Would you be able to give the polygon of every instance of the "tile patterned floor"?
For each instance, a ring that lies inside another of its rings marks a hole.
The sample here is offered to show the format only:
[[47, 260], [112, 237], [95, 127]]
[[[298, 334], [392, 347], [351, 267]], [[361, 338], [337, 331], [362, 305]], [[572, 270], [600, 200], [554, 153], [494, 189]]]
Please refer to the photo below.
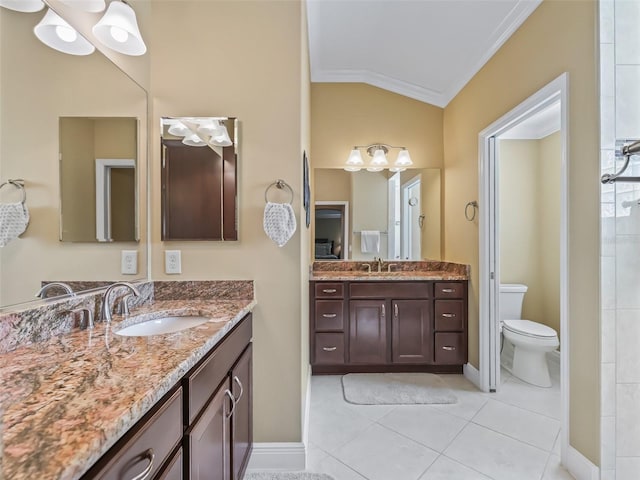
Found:
[[309, 435], [308, 470], [331, 475], [337, 480], [569, 480], [573, 478], [560, 464], [560, 393], [558, 377], [554, 375], [554, 384], [550, 389], [537, 388], [520, 381], [503, 370], [502, 387], [499, 393], [487, 394], [481, 392], [461, 375], [445, 375], [441, 376], [458, 396], [458, 403], [450, 405], [427, 405], [369, 406], [348, 404], [342, 396], [341, 376], [312, 376]]

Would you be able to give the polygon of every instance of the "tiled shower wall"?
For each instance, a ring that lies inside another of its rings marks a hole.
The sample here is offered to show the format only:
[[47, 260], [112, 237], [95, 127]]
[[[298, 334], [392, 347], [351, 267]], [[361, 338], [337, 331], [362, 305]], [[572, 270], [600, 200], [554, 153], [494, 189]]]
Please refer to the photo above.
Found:
[[[601, 390], [601, 480], [640, 480], [640, 226], [640, 183], [618, 183], [614, 185], [602, 186], [601, 199]], [[600, 0], [601, 120], [601, 173], [617, 172], [624, 159], [615, 155], [616, 147], [640, 138], [640, 0]], [[630, 167], [624, 174], [630, 176], [640, 176], [640, 156], [634, 156]]]

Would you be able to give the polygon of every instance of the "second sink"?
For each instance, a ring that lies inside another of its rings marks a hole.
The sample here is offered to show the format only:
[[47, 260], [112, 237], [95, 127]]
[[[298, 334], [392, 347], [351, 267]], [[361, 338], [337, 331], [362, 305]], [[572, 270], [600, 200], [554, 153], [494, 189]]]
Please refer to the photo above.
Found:
[[200, 316], [165, 316], [167, 317], [156, 318], [134, 324], [116, 331], [115, 334], [123, 336], [146, 336], [172, 333], [194, 327], [207, 322], [211, 318]]

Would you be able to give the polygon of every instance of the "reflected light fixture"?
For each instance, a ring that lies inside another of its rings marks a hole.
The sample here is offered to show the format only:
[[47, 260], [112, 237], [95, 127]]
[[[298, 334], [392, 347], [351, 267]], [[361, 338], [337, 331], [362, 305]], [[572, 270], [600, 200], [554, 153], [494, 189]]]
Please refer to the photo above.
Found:
[[127, 55], [136, 56], [143, 55], [147, 49], [140, 33], [135, 12], [130, 6], [122, 1], [115, 1], [110, 3], [104, 15], [98, 23], [93, 26], [92, 31], [95, 36], [106, 46], [120, 53]]
[[[365, 167], [367, 171], [374, 172], [378, 172], [388, 168], [393, 172], [403, 171], [413, 164], [406, 146], [395, 146], [379, 143], [364, 146], [354, 146], [345, 164], [344, 170], [352, 172], [358, 171]], [[400, 149], [396, 160], [391, 167], [386, 156], [390, 149]], [[366, 149], [368, 154], [372, 159], [366, 167], [360, 149]]]
[[43, 9], [45, 5], [42, 0], [0, 0], [0, 6], [16, 11], [21, 12], [28, 13], [35, 12], [39, 11]]
[[177, 137], [184, 137], [182, 141], [185, 145], [200, 147], [208, 145], [212, 146], [225, 147], [233, 145], [233, 142], [230, 137], [224, 122], [227, 117], [178, 117], [168, 118], [166, 117], [161, 119], [161, 123], [162, 131]]
[[38, 39], [46, 45], [61, 52], [73, 55], [89, 55], [95, 51], [95, 47], [83, 37], [63, 19], [52, 10], [48, 9], [44, 17], [34, 28], [34, 33]]

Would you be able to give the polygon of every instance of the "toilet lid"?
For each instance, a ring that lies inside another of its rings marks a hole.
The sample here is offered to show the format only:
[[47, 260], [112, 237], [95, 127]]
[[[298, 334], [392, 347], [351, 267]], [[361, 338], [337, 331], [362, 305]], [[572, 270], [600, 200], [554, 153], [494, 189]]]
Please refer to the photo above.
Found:
[[516, 320], [504, 320], [503, 324], [504, 328], [516, 333], [519, 333], [524, 335], [540, 337], [556, 337], [557, 333], [554, 329], [545, 325], [528, 320], [523, 320], [520, 319]]

